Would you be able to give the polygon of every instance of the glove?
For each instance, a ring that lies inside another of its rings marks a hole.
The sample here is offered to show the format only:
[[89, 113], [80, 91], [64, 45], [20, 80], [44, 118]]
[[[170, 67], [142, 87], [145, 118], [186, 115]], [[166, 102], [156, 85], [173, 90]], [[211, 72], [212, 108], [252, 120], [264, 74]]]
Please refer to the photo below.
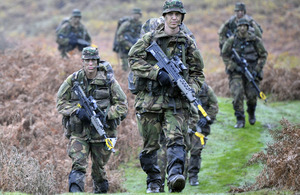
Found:
[[98, 119], [99, 118], [102, 123], [105, 124], [106, 124], [106, 120], [104, 114], [100, 112], [99, 111], [96, 115]]
[[86, 112], [84, 108], [80, 108], [76, 110], [76, 113], [75, 113], [78, 118], [83, 122], [89, 122], [90, 121]]
[[198, 126], [203, 128], [204, 127], [207, 125], [207, 119], [205, 117], [201, 117], [197, 124]]
[[242, 68], [239, 66], [238, 66], [234, 69], [238, 72], [242, 72]]
[[252, 71], [252, 75], [254, 79], [257, 77], [257, 72], [256, 71]]
[[167, 73], [163, 70], [160, 70], [158, 73], [157, 79], [159, 82], [161, 86], [171, 86], [171, 80]]
[[73, 46], [76, 46], [77, 42], [77, 38], [75, 36], [71, 36], [70, 38], [69, 36], [69, 44]]

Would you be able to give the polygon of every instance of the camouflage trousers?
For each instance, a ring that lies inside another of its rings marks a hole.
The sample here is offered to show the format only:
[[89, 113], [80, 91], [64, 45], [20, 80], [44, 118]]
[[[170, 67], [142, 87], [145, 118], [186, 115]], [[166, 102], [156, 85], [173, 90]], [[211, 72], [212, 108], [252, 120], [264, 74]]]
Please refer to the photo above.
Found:
[[[244, 113], [244, 96], [246, 96], [246, 98], [248, 109], [251, 108], [255, 108], [257, 103], [257, 93], [254, 86], [247, 80], [244, 75], [240, 74], [233, 74], [229, 76], [229, 86], [231, 94], [233, 98], [233, 107], [236, 113]], [[259, 81], [255, 80], [256, 83], [259, 88]]]
[[163, 129], [166, 139], [166, 146], [169, 147], [174, 145], [181, 146], [185, 146], [184, 136], [187, 132], [188, 124], [187, 125], [188, 117], [188, 110], [178, 109], [175, 111], [177, 112], [175, 115], [173, 109], [165, 109], [163, 113], [149, 113], [151, 112], [143, 113], [137, 113], [137, 120], [138, 128], [140, 133], [143, 138], [144, 143], [142, 152], [149, 153], [158, 150], [160, 147], [159, 143], [160, 141], [160, 135]]
[[[191, 178], [198, 178], [198, 174], [201, 168], [201, 164], [202, 160], [201, 155], [203, 149], [203, 145], [201, 145], [201, 142], [199, 138], [194, 134], [190, 134], [189, 137], [191, 145], [189, 152], [189, 154], [187, 160], [187, 169], [188, 177]], [[206, 141], [205, 139], [205, 143], [206, 145]]]
[[119, 52], [119, 56], [121, 60], [122, 69], [125, 71], [128, 71], [129, 70], [128, 59], [128, 54], [127, 53]]
[[107, 179], [106, 173], [104, 167], [108, 161], [111, 154], [111, 151], [107, 149], [107, 148], [104, 142], [96, 143], [90, 143], [84, 140], [73, 138], [71, 138], [69, 142], [68, 149], [68, 154], [71, 159], [72, 159], [72, 170], [79, 171], [86, 173], [86, 170], [88, 166], [88, 162], [89, 154], [91, 154], [92, 166], [91, 175], [95, 183], [101, 183]]

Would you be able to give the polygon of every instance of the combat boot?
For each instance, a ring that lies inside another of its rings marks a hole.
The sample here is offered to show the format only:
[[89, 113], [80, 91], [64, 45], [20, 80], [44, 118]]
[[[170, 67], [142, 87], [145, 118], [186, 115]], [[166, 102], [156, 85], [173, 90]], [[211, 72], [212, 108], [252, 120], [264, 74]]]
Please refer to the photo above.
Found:
[[169, 192], [180, 192], [184, 189], [185, 185], [185, 177], [182, 175], [177, 174], [179, 175], [174, 175], [168, 180], [168, 184]]
[[84, 192], [85, 177], [85, 173], [81, 172], [82, 171], [72, 170], [69, 175], [69, 192]]
[[160, 185], [158, 183], [154, 182], [150, 182], [147, 187], [146, 193], [159, 193], [160, 191]]
[[236, 119], [237, 117], [237, 122], [235, 126], [233, 127], [236, 128], [244, 128], [245, 124], [245, 117], [243, 112], [236, 111], [235, 113]]
[[239, 120], [238, 118], [236, 125], [235, 124], [234, 128], [244, 128], [245, 124], [245, 120]]
[[198, 186], [199, 184], [198, 178], [196, 177], [190, 177], [189, 180], [190, 185], [193, 186]]
[[250, 125], [254, 125], [256, 121], [255, 112], [256, 106], [249, 106], [248, 104], [248, 110], [247, 110], [249, 118], [249, 121]]

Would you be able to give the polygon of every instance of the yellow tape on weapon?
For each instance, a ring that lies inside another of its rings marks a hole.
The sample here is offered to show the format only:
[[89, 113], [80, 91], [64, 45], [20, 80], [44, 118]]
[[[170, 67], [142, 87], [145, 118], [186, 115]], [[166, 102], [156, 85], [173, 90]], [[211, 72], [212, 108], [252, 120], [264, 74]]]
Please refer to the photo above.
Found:
[[114, 148], [112, 141], [108, 138], [105, 139], [106, 144], [110, 151], [111, 150]]
[[259, 92], [261, 93], [259, 94], [261, 99], [265, 101], [266, 101], [266, 96], [263, 92]]
[[206, 112], [200, 104], [198, 104], [198, 108], [204, 117], [208, 116], [207, 115], [207, 113]]
[[195, 135], [200, 138], [201, 143], [202, 147], [205, 143], [204, 140], [205, 136], [202, 134], [198, 132], [195, 132]]
[[82, 108], [82, 107], [78, 102], [77, 107]]

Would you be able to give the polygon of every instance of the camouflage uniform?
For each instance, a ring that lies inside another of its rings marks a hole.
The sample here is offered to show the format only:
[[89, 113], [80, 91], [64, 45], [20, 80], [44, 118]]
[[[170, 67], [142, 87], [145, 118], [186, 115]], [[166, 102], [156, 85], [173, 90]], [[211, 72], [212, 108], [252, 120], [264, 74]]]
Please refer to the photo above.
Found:
[[[69, 157], [72, 159], [72, 170], [69, 176], [69, 190], [71, 191], [72, 184], [76, 184], [80, 188], [79, 191], [84, 191], [84, 185], [85, 175], [88, 164], [88, 160], [89, 154], [91, 154], [92, 166], [92, 175], [94, 187], [94, 193], [107, 192], [108, 188], [108, 183], [104, 166], [109, 159], [111, 152], [105, 145], [104, 138], [99, 135], [95, 128], [91, 126], [90, 122], [83, 122], [78, 118], [77, 113], [79, 100], [76, 94], [72, 90], [73, 82], [77, 80], [87, 97], [92, 96], [96, 101], [99, 108], [105, 112], [106, 121], [107, 125], [104, 129], [108, 137], [112, 138], [116, 138], [117, 134], [116, 128], [119, 124], [121, 119], [125, 118], [128, 109], [126, 96], [115, 78], [114, 79], [112, 68], [108, 62], [98, 60], [98, 69], [96, 77], [92, 79], [87, 79], [85, 71], [81, 69], [68, 77], [62, 84], [59, 89], [57, 96], [57, 111], [63, 115], [64, 123], [67, 132], [66, 134], [69, 139], [68, 152]], [[83, 49], [83, 53], [88, 49], [93, 47], [90, 47]], [[83, 55], [84, 60], [88, 58]]]
[[[227, 39], [234, 34], [237, 28], [237, 23], [239, 19], [238, 19], [236, 15], [232, 15], [224, 24], [222, 24], [218, 31], [219, 37], [219, 42], [220, 50], [222, 50], [222, 47]], [[263, 33], [262, 29], [258, 23], [250, 16], [246, 14], [246, 7], [244, 3], [236, 3], [234, 12], [235, 11], [243, 10], [245, 13], [245, 15], [243, 16], [249, 23], [250, 24], [249, 31], [253, 32], [255, 35], [261, 38], [262, 38], [262, 33]]]
[[[164, 26], [161, 26], [155, 31], [147, 33], [133, 46], [129, 52], [129, 64], [132, 72], [138, 77], [142, 87], [136, 96], [135, 101], [135, 105], [138, 128], [143, 138], [144, 143], [142, 152], [140, 154], [140, 162], [143, 169], [147, 174], [147, 192], [158, 192], [161, 182], [160, 170], [157, 163], [157, 151], [160, 147], [159, 143], [161, 131], [164, 131], [166, 137], [167, 155], [168, 166], [167, 166], [169, 190], [172, 192], [176, 191], [180, 191], [185, 187], [181, 185], [178, 189], [174, 186], [180, 177], [180, 183], [185, 180], [183, 176], [184, 164], [186, 154], [184, 137], [187, 132], [188, 125], [189, 111], [190, 103], [181, 94], [178, 88], [162, 86], [158, 81], [158, 74], [160, 71], [154, 67], [157, 62], [151, 54], [146, 52], [146, 48], [155, 40], [169, 58], [176, 55], [187, 65], [188, 71], [183, 71], [186, 73], [185, 77], [189, 84], [194, 84], [199, 87], [194, 90], [199, 91], [204, 80], [203, 68], [204, 66], [200, 52], [195, 45], [193, 40], [182, 31], [179, 31], [176, 35], [172, 36], [167, 35], [164, 31]], [[186, 13], [180, 0], [167, 0], [164, 5], [171, 5], [171, 8], [164, 6], [164, 12], [167, 13], [175, 10], [183, 14]]]
[[[217, 114], [219, 110], [217, 98], [212, 88], [205, 83], [202, 84], [201, 91], [196, 95], [198, 100], [199, 99], [201, 100], [203, 108], [211, 118], [211, 122], [203, 127], [200, 128], [197, 124], [198, 121], [200, 116], [198, 117], [199, 112], [195, 109], [193, 109], [191, 115], [189, 123], [190, 123], [189, 128], [191, 128], [194, 132], [198, 132], [197, 131], [201, 133], [206, 137], [210, 134], [210, 124], [211, 124], [215, 121], [216, 117]], [[190, 154], [190, 158], [186, 161], [188, 161], [188, 170], [187, 168], [190, 184], [193, 185], [198, 185], [198, 174], [200, 170], [201, 166], [201, 153], [204, 146], [201, 143], [199, 137], [197, 137], [194, 133], [190, 133], [189, 136], [190, 141], [191, 145]]]
[[[137, 41], [140, 37], [140, 33], [142, 24], [140, 20], [135, 19], [131, 16], [128, 20], [123, 23], [122, 23], [117, 32], [117, 40], [119, 44], [119, 55], [121, 59], [122, 63], [122, 67], [124, 71], [128, 71], [128, 53], [130, 49]], [[140, 14], [141, 16], [141, 10], [139, 9], [134, 9], [132, 14]]]
[[[162, 183], [160, 188], [160, 192], [164, 192], [164, 187], [166, 176], [167, 156], [167, 149], [166, 145], [167, 141], [166, 142], [164, 131], [162, 131], [160, 137], [160, 148], [157, 153], [158, 159], [158, 165], [161, 171], [161, 175]], [[142, 26], [141, 32], [141, 36], [143, 36], [145, 33], [154, 31], [158, 28], [162, 26], [162, 23], [163, 25], [165, 21], [163, 16], [162, 16], [158, 18], [151, 18], [146, 21]], [[193, 34], [183, 22], [181, 26], [180, 26], [183, 31], [194, 40], [195, 40], [195, 38]]]
[[[84, 47], [88, 46], [88, 42], [90, 45], [91, 41], [91, 38], [87, 30], [84, 25], [80, 23], [78, 27], [72, 26], [70, 20], [74, 17], [81, 17], [81, 13], [79, 10], [75, 9], [76, 10], [73, 10], [71, 18], [60, 27], [57, 32], [56, 42], [60, 45], [59, 46], [58, 48], [61, 53], [62, 58], [68, 57], [66, 52], [68, 52], [75, 49], [76, 47], [80, 51], [82, 51], [83, 47]], [[83, 40], [82, 42], [84, 42], [83, 44], [75, 43], [76, 39]]]
[[[264, 46], [262, 41], [259, 37], [248, 31], [246, 37], [242, 38], [238, 30], [234, 36], [230, 37], [225, 43], [222, 50], [222, 55], [226, 68], [226, 72], [229, 77], [229, 86], [233, 100], [233, 107], [235, 111], [235, 115], [237, 118], [237, 125], [234, 127], [239, 128], [244, 127], [245, 121], [243, 99], [244, 101], [244, 95], [246, 95], [247, 101], [247, 111], [249, 115], [249, 121], [252, 126], [255, 122], [255, 112], [257, 101], [257, 93], [254, 87], [247, 79], [243, 74], [240, 67], [237, 64], [232, 58], [232, 48], [235, 48], [240, 57], [242, 57], [247, 60], [248, 64], [249, 64], [248, 69], [252, 74], [255, 79], [257, 86], [259, 86], [259, 82], [263, 79], [263, 68], [266, 62], [267, 56], [268, 54]], [[239, 25], [245, 24], [249, 26], [248, 20], [240, 19], [239, 21]]]

